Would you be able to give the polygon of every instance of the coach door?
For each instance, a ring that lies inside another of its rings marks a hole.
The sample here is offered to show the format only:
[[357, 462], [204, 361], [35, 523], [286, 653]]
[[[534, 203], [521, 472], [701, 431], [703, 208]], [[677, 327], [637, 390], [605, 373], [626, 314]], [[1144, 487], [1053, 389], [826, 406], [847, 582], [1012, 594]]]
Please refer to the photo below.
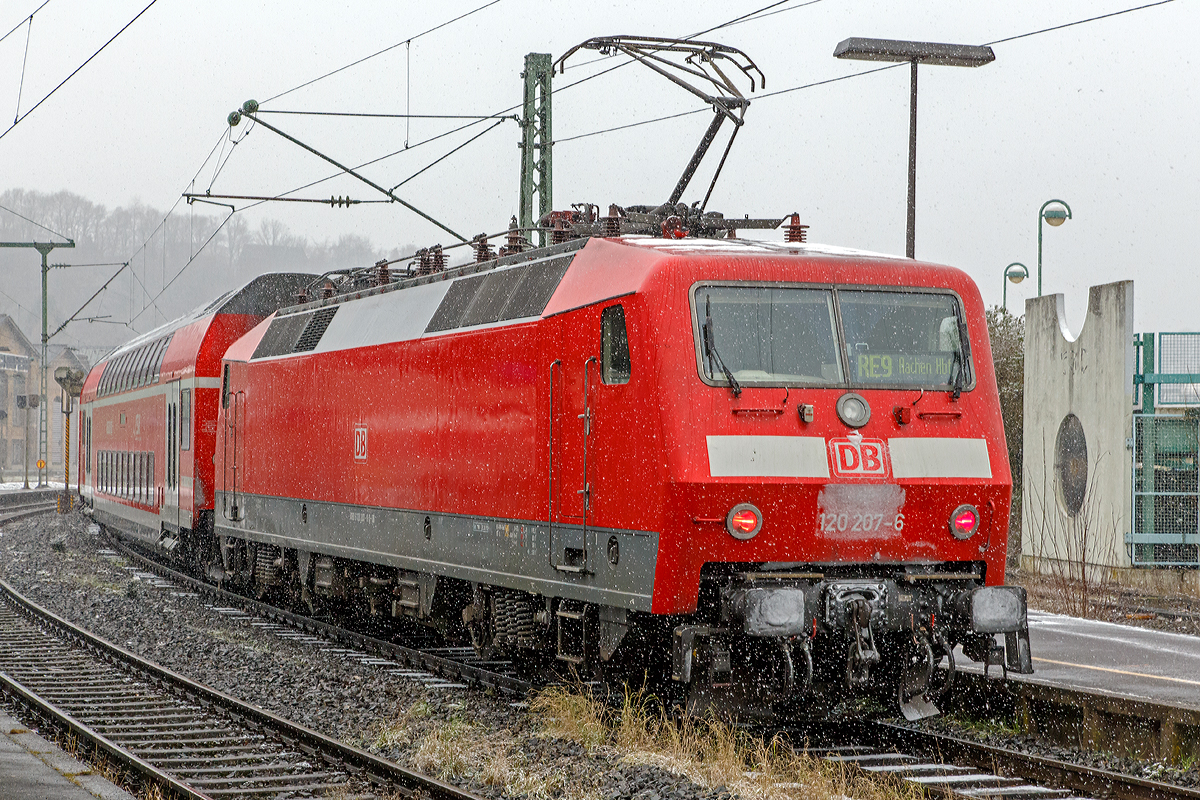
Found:
[[229, 364], [225, 364], [223, 372], [221, 395], [224, 423], [222, 433], [222, 461], [219, 472], [219, 491], [224, 492], [220, 512], [226, 520], [237, 521], [244, 517], [241, 494], [243, 480], [244, 450], [243, 440], [245, 421], [245, 392], [232, 390], [230, 384]]
[[179, 454], [180, 438], [179, 434], [180, 422], [179, 408], [180, 404], [180, 383], [176, 381], [168, 384], [165, 397], [166, 407], [165, 421], [164, 464], [164, 497], [161, 515], [166, 526], [173, 530], [178, 530], [180, 517], [179, 502]]
[[586, 383], [594, 379], [596, 358], [586, 352], [579, 334], [582, 325], [569, 314], [558, 319], [557, 356], [550, 361], [548, 372], [551, 385], [550, 471], [548, 493], [551, 524], [550, 562], [560, 572], [581, 574], [589, 571], [586, 530], [590, 491], [586, 479], [586, 449], [590, 419]]

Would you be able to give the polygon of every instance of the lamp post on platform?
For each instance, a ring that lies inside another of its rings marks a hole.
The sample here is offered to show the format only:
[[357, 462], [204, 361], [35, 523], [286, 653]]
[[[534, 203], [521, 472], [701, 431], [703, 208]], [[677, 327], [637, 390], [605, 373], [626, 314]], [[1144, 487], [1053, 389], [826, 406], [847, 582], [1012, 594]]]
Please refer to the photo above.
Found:
[[1007, 312], [1007, 285], [1010, 281], [1015, 284], [1021, 283], [1029, 274], [1028, 268], [1018, 262], [1013, 262], [1005, 268], [1004, 276], [1005, 280], [1004, 284], [1003, 307]]
[[995, 56], [992, 47], [851, 37], [841, 41], [835, 49], [834, 56], [843, 59], [892, 62], [911, 62], [909, 155], [906, 242], [906, 257], [915, 259], [916, 152], [917, 110], [917, 68], [920, 63], [949, 66], [976, 67], [995, 61]]
[[[1038, 297], [1042, 296], [1042, 233], [1043, 229], [1042, 224], [1043, 220], [1054, 227], [1060, 226], [1067, 219], [1073, 218], [1069, 205], [1065, 201], [1053, 199], [1045, 202], [1039, 210], [1038, 237]], [[1059, 204], [1063, 208], [1046, 208], [1055, 203]]]

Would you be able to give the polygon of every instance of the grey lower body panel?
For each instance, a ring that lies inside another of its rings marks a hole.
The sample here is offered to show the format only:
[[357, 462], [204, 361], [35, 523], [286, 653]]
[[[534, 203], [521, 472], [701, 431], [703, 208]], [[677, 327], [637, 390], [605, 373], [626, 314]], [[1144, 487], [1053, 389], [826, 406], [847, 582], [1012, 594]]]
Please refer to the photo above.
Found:
[[136, 509], [97, 495], [93, 498], [92, 517], [102, 524], [152, 545], [159, 540], [162, 530], [161, 518], [152, 512]]
[[657, 532], [617, 530], [578, 525], [548, 525], [546, 521], [517, 520], [353, 505], [257, 495], [238, 494], [238, 519], [230, 520], [231, 495], [216, 494], [215, 533], [226, 536], [545, 595], [639, 611], [650, 611], [658, 549]]

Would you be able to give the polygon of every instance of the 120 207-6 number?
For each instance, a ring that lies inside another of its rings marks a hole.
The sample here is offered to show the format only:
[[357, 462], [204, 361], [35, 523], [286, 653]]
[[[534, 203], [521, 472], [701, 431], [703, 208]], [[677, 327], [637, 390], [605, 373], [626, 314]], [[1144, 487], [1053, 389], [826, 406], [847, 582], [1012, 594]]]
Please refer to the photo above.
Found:
[[904, 513], [897, 513], [894, 518], [886, 522], [884, 514], [856, 513], [819, 513], [818, 518], [821, 532], [875, 532], [883, 529], [887, 529], [899, 532], [904, 528]]

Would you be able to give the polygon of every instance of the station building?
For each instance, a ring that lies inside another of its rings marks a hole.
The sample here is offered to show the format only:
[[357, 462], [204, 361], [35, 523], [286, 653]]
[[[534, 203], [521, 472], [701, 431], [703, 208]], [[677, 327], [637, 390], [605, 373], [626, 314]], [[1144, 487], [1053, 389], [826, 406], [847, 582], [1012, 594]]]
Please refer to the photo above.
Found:
[[[36, 485], [40, 415], [40, 407], [30, 402], [31, 397], [40, 399], [41, 389], [40, 349], [33, 344], [9, 315], [0, 314], [0, 483], [24, 482], [27, 468], [31, 486]], [[48, 383], [46, 393], [49, 404], [48, 453], [48, 481], [62, 482], [64, 474], [64, 437], [67, 420], [62, 412], [62, 392], [52, 377], [56, 368], [62, 366], [86, 372], [89, 368], [87, 360], [70, 348], [53, 346], [48, 349]], [[77, 415], [72, 405], [70, 427], [74, 436]]]

